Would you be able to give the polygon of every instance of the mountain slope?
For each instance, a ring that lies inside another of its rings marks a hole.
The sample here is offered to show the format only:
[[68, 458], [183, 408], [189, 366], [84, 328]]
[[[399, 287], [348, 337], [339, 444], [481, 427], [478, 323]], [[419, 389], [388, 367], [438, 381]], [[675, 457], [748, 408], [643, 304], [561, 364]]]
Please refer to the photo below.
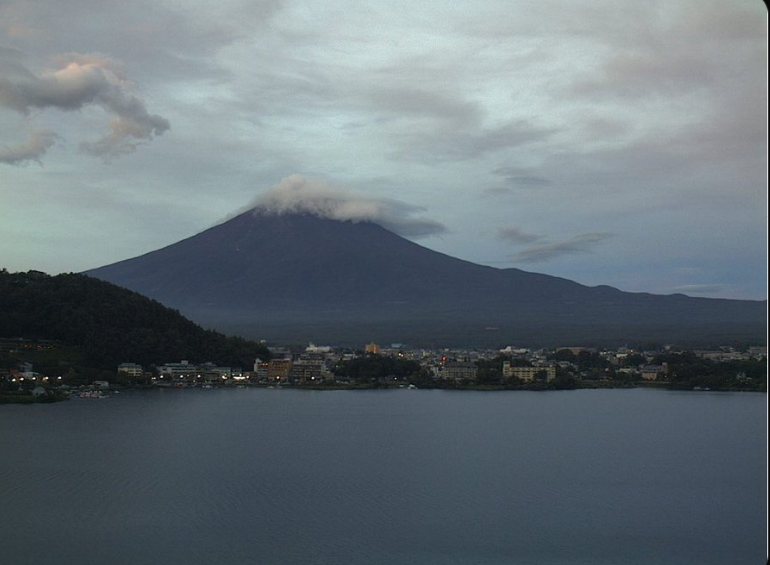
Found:
[[596, 342], [609, 340], [757, 339], [764, 335], [765, 305], [761, 302], [693, 298], [680, 295], [663, 296], [623, 292], [607, 286], [589, 287], [561, 278], [522, 271], [481, 266], [429, 250], [372, 223], [329, 220], [307, 214], [279, 215], [250, 211], [192, 237], [145, 255], [96, 269], [85, 273], [126, 287], [177, 309], [198, 322], [225, 330], [274, 339], [312, 339], [361, 343], [368, 339], [469, 345], [555, 341]]

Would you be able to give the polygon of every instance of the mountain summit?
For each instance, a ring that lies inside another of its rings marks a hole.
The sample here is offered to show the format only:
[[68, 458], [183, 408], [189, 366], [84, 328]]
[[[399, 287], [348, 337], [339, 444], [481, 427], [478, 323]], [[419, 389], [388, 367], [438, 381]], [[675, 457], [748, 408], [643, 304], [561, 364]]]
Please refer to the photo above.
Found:
[[606, 286], [588, 287], [566, 279], [514, 269], [500, 269], [478, 265], [427, 249], [372, 222], [331, 220], [307, 213], [271, 213], [256, 208], [187, 239], [147, 254], [84, 273], [123, 286], [177, 309], [199, 323], [227, 332], [279, 341], [319, 340], [337, 343], [361, 344], [369, 340], [404, 342], [413, 345], [503, 345], [511, 343], [541, 345], [565, 343], [596, 344], [648, 341], [705, 344], [745, 340], [765, 342], [766, 303], [625, 292]]

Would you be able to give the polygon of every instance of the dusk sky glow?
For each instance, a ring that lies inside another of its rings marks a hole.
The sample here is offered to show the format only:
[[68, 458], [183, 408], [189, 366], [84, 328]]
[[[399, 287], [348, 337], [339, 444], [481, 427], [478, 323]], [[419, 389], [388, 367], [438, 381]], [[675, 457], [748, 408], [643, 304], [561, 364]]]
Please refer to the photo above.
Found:
[[134, 0], [68, 0], [66, 7], [52, 0], [0, 0], [0, 268], [75, 273], [139, 255], [191, 236], [252, 205], [319, 213], [339, 219], [373, 220], [434, 250], [481, 264], [546, 273], [590, 285], [606, 284], [628, 291], [761, 300], [767, 298], [767, 10], [760, 0], [680, 0], [644, 2], [599, 0], [374, 2], [267, 0]]

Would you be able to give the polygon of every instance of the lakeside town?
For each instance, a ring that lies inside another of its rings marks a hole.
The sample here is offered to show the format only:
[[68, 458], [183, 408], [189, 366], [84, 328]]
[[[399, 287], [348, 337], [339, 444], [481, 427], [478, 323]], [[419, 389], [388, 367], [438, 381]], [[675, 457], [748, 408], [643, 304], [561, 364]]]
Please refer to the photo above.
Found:
[[[767, 346], [738, 349], [726, 346], [707, 350], [683, 350], [668, 346], [652, 349], [617, 348], [605, 349], [575, 346], [541, 349], [508, 346], [501, 349], [411, 349], [397, 343], [384, 346], [372, 342], [359, 350], [311, 344], [303, 348], [269, 347], [270, 359], [256, 358], [251, 367], [232, 367], [188, 360], [164, 361], [146, 366], [127, 360], [116, 366], [114, 372], [102, 372], [102, 378], [84, 381], [71, 367], [64, 375], [37, 371], [32, 363], [23, 360], [13, 367], [0, 367], [0, 390], [5, 401], [51, 401], [73, 396], [105, 398], [111, 391], [129, 388], [200, 388], [256, 386], [325, 389], [368, 388], [434, 388], [488, 390], [537, 390], [647, 386], [694, 390], [730, 390], [767, 391]], [[4, 339], [0, 345], [2, 352], [24, 359], [24, 352], [43, 348], [56, 349], [57, 343]]]

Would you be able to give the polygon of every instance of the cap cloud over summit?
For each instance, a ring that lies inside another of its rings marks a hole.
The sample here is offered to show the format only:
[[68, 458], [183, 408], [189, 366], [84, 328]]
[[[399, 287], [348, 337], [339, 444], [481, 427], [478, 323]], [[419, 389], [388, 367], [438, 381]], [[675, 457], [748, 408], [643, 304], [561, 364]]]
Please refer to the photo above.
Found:
[[361, 193], [335, 187], [328, 183], [311, 179], [295, 174], [283, 179], [276, 185], [258, 196], [246, 209], [282, 215], [287, 214], [309, 214], [328, 219], [343, 221], [375, 223], [405, 237], [416, 238], [440, 234], [446, 231], [445, 226], [439, 222], [417, 214], [424, 212], [424, 208], [393, 199], [374, 197]]

